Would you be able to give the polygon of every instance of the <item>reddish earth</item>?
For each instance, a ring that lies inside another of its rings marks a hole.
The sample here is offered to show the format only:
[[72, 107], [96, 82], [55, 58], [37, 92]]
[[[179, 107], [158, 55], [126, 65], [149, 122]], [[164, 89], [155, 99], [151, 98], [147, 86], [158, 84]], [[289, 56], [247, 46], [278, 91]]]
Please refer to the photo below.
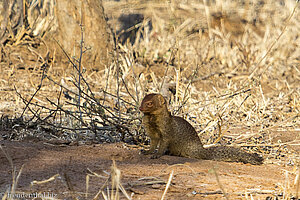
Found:
[[[52, 195], [60, 199], [64, 199], [85, 198], [86, 184], [86, 174], [92, 174], [88, 170], [103, 176], [102, 178], [96, 177], [90, 177], [88, 195], [88, 199], [93, 198], [104, 184], [108, 176], [106, 173], [110, 173], [112, 164], [112, 159], [116, 160], [116, 166], [121, 172], [121, 182], [128, 194], [132, 195], [132, 199], [161, 199], [170, 174], [172, 170], [174, 171], [173, 178], [167, 192], [165, 199], [223, 199], [225, 198], [221, 191], [221, 186], [227, 194], [227, 197], [231, 199], [246, 199], [245, 194], [248, 194], [248, 198], [254, 197], [254, 199], [269, 199], [276, 194], [291, 192], [291, 194], [295, 194], [294, 180], [296, 176], [290, 175], [286, 178], [285, 171], [292, 171], [294, 167], [288, 166], [280, 166], [273, 164], [264, 164], [260, 166], [256, 166], [247, 164], [220, 162], [215, 161], [191, 159], [171, 156], [164, 156], [158, 159], [151, 159], [147, 156], [139, 154], [139, 149], [135, 146], [129, 146], [122, 143], [112, 144], [105, 144], [74, 146], [61, 146], [40, 142], [26, 141], [20, 142], [4, 141], [0, 141], [0, 144], [7, 155], [11, 157], [14, 166], [18, 173], [23, 165], [22, 172], [17, 184], [16, 191], [23, 194], [30, 194], [43, 193]], [[3, 151], [0, 150], [0, 193], [1, 195], [12, 185], [12, 169], [8, 160]], [[44, 181], [57, 174], [60, 174], [51, 181], [30, 185], [34, 181]], [[126, 199], [122, 192], [119, 199]], [[108, 187], [104, 187], [104, 193], [107, 194]], [[219, 185], [216, 178], [216, 173], [219, 179]], [[103, 199], [102, 193], [98, 199]], [[108, 183], [110, 189], [111, 187], [111, 182]]]

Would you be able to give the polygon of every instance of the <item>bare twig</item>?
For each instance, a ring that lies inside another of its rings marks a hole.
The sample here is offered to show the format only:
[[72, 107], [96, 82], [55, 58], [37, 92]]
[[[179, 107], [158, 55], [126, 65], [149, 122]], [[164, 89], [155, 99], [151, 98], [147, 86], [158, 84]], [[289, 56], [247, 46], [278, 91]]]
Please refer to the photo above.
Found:
[[45, 73], [46, 71], [47, 66], [48, 68], [48, 64], [46, 63], [44, 63], [43, 66], [41, 66], [43, 70], [41, 78], [40, 84], [39, 84], [37, 89], [31, 97], [27, 104], [26, 105], [20, 117], [22, 118], [24, 114], [30, 103], [34, 97], [38, 92], [41, 88], [43, 83], [43, 81], [46, 77]]
[[227, 200], [229, 200], [228, 195], [225, 191], [224, 188], [219, 179], [219, 177], [215, 169], [216, 168], [212, 168], [211, 170], [214, 174], [216, 178], [216, 180], [224, 196]]
[[169, 178], [166, 186], [163, 194], [161, 198], [161, 200], [165, 200], [164, 199], [167, 193], [167, 191], [171, 183], [173, 177], [174, 171], [172, 170], [169, 176]]

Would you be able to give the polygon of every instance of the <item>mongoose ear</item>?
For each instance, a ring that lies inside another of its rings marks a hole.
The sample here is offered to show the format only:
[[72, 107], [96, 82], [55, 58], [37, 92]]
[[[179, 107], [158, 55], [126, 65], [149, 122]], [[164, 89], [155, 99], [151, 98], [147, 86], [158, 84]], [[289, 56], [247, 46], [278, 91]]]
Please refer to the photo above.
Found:
[[163, 96], [161, 95], [159, 95], [159, 101], [161, 105], [164, 105], [165, 104], [165, 100]]

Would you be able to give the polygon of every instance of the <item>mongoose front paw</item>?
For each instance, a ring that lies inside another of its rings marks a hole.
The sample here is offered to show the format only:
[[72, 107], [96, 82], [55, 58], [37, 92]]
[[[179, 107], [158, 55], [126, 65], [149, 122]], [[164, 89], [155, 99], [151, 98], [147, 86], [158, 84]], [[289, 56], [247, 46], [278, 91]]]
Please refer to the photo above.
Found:
[[155, 153], [154, 152], [150, 150], [141, 149], [143, 150], [139, 151], [142, 153], [140, 154], [147, 155]]
[[152, 155], [150, 158], [152, 159], [156, 159], [161, 157], [162, 155], [155, 153], [157, 154]]

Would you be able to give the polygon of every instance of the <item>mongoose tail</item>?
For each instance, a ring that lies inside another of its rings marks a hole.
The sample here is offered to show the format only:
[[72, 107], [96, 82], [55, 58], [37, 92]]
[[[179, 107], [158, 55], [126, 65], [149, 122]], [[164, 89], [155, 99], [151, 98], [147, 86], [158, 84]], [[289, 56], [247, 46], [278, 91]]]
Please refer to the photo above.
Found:
[[[256, 165], [260, 165], [263, 164], [263, 158], [256, 153], [249, 153], [245, 152], [240, 149], [234, 147], [222, 146], [214, 146], [216, 147], [211, 147], [204, 149], [207, 151], [206, 155], [208, 160], [226, 161], [229, 162], [237, 162], [248, 163]], [[202, 155], [204, 153], [201, 153], [201, 157]]]

